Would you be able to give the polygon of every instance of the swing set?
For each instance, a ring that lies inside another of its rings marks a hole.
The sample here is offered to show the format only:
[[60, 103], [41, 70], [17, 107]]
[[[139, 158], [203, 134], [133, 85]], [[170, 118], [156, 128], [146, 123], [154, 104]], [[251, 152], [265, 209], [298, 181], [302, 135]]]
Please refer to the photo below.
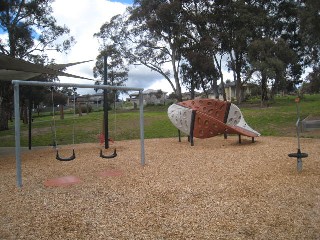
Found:
[[[57, 149], [56, 152], [56, 159], [60, 161], [71, 161], [75, 159], [76, 157], [74, 148], [72, 151], [72, 155], [68, 157], [61, 157], [59, 153], [58, 146], [57, 135], [57, 131], [55, 115], [55, 104], [53, 91], [54, 89], [55, 88], [51, 87], [51, 93], [52, 109], [53, 121], [52, 119], [53, 124], [52, 128], [53, 136], [53, 147]], [[73, 115], [72, 134], [72, 143], [74, 146], [75, 142], [75, 125], [76, 105], [76, 88], [73, 88]], [[109, 159], [114, 158], [117, 156], [116, 149], [114, 149], [114, 152], [110, 155], [104, 155], [102, 151], [102, 149], [100, 149], [100, 157]]]
[[[143, 167], [145, 164], [144, 135], [144, 127], [143, 104], [143, 88], [139, 88], [119, 86], [100, 85], [86, 84], [65, 83], [55, 82], [24, 81], [18, 80], [13, 80], [12, 83], [14, 86], [14, 102], [15, 124], [15, 145], [16, 167], [16, 179], [17, 185], [20, 189], [22, 186], [21, 159], [21, 144], [20, 133], [21, 133], [20, 126], [20, 97], [19, 91], [20, 85], [39, 86], [43, 86], [54, 87], [52, 86], [61, 87], [86, 88], [120, 90], [135, 91], [139, 91], [139, 99], [140, 121], [140, 142], [141, 164]], [[70, 157], [61, 157], [57, 149], [56, 154], [56, 159], [60, 161], [70, 161], [76, 158], [74, 148]], [[101, 148], [100, 151], [100, 158], [113, 158], [117, 156], [116, 148], [111, 155], [104, 155]], [[53, 109], [54, 129], [54, 145], [57, 146], [57, 139], [56, 134], [54, 114], [54, 110]], [[75, 134], [74, 127], [74, 121], [73, 124], [73, 145], [74, 143], [74, 138]], [[75, 116], [75, 92], [74, 94], [74, 118]], [[108, 142], [105, 144], [107, 149]], [[105, 111], [105, 120], [107, 115]], [[108, 141], [108, 136], [106, 136], [107, 141]], [[54, 102], [53, 97], [52, 98], [52, 102]]]

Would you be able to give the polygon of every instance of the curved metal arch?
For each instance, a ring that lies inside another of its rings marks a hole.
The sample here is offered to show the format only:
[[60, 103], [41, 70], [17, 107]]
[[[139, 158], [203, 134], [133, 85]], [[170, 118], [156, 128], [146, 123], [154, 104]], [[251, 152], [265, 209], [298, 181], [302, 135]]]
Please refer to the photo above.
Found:
[[66, 158], [63, 158], [59, 156], [59, 153], [57, 149], [56, 153], [56, 159], [60, 161], [70, 161], [75, 159], [76, 158], [74, 149], [73, 148], [73, 153], [70, 157]]
[[115, 158], [117, 155], [116, 150], [115, 148], [113, 154], [109, 155], [103, 155], [102, 149], [100, 149], [100, 157], [103, 158]]

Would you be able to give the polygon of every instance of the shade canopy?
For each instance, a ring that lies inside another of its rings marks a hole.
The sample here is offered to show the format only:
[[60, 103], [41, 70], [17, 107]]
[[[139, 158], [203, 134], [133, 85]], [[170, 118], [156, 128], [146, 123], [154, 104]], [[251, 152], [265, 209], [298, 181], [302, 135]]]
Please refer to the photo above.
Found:
[[23, 60], [14, 58], [4, 54], [0, 53], [0, 81], [23, 80], [27, 80], [42, 74], [48, 74], [58, 76], [63, 76], [83, 79], [90, 80], [95, 80], [93, 79], [79, 76], [67, 73], [62, 71], [64, 68], [83, 63], [88, 62], [93, 60], [72, 63], [62, 64], [52, 64], [45, 66], [40, 64], [36, 64]]

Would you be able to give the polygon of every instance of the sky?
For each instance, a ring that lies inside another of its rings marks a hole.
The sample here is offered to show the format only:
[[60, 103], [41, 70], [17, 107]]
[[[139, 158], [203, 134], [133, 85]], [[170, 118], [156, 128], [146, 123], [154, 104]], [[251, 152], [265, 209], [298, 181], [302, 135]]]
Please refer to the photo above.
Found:
[[[56, 19], [59, 25], [66, 25], [70, 30], [70, 34], [75, 37], [76, 43], [67, 54], [56, 53], [53, 51], [48, 51], [48, 56], [55, 59], [56, 63], [63, 63], [76, 62], [88, 60], [93, 60], [91, 62], [77, 65], [66, 69], [67, 73], [75, 74], [84, 77], [93, 78], [93, 69], [99, 46], [98, 39], [93, 37], [94, 33], [99, 32], [100, 27], [106, 22], [110, 20], [112, 16], [123, 13], [125, 11], [126, 7], [133, 3], [133, 0], [114, 0], [110, 1], [104, 0], [56, 0], [52, 5], [53, 11], [53, 15]], [[138, 88], [161, 90], [171, 93], [172, 89], [168, 82], [161, 75], [142, 66], [131, 66], [129, 70], [129, 78], [125, 85], [129, 87], [140, 87]], [[60, 82], [73, 82], [91, 84], [91, 81], [60, 77]]]

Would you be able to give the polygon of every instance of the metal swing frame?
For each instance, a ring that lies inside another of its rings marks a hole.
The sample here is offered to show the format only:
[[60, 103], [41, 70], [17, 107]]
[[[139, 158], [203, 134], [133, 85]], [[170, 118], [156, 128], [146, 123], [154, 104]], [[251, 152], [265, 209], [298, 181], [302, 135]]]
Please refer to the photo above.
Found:
[[143, 103], [143, 97], [142, 93], [144, 89], [142, 88], [127, 87], [121, 86], [98, 85], [90, 84], [81, 84], [69, 83], [51, 82], [29, 81], [13, 80], [12, 83], [14, 86], [14, 102], [15, 124], [15, 145], [16, 167], [16, 182], [18, 187], [21, 188], [22, 186], [22, 182], [21, 159], [21, 140], [20, 136], [21, 132], [20, 127], [20, 97], [19, 91], [20, 85], [39, 86], [49, 86], [68, 87], [87, 88], [108, 89], [134, 91], [139, 91], [140, 128], [140, 145], [141, 161], [141, 165], [144, 166], [145, 164], [145, 160], [144, 137], [144, 126]]
[[[55, 115], [54, 104], [53, 89], [53, 85], [51, 88], [52, 93], [52, 97], [53, 113], [54, 131], [54, 146], [56, 149], [57, 145], [56, 132]], [[57, 149], [56, 154], [56, 160], [63, 161], [71, 161], [75, 159], [76, 158], [75, 151], [73, 148], [72, 155], [69, 157], [64, 158], [59, 155], [59, 151]], [[73, 123], [73, 143], [74, 145], [75, 136], [74, 138], [75, 132], [74, 122], [75, 114], [75, 88], [73, 88], [74, 94], [73, 101], [74, 99], [74, 106]]]

